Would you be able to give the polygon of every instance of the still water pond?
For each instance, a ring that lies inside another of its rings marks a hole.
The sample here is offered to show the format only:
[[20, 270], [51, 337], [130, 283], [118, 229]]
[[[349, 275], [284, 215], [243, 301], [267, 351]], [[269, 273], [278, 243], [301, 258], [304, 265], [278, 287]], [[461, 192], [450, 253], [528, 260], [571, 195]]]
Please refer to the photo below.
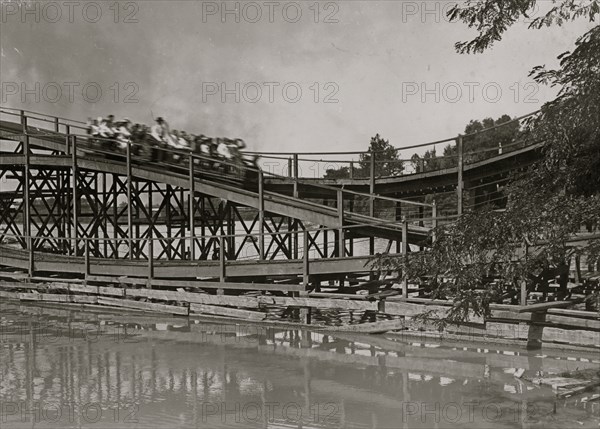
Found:
[[[600, 367], [599, 354], [553, 350], [531, 351], [512, 347], [385, 336], [326, 335], [303, 330], [223, 324], [185, 318], [151, 317], [138, 313], [117, 313], [5, 303], [0, 303], [0, 394], [1, 428], [82, 427], [109, 428], [218, 428], [222, 427], [303, 428], [436, 428], [455, 427], [592, 428], [600, 425], [600, 403], [595, 392], [567, 400], [557, 400], [553, 389], [523, 381], [529, 376]], [[522, 368], [526, 376], [518, 380], [513, 374]]]

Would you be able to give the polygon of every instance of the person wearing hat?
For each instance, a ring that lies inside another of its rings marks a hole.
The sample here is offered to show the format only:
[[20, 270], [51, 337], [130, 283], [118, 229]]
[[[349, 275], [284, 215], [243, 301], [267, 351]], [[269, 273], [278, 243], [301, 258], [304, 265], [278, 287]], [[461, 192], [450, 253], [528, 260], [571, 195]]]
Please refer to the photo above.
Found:
[[131, 140], [131, 121], [126, 117], [124, 120], [116, 124], [116, 138], [119, 149], [125, 150], [129, 141]]
[[151, 131], [151, 136], [156, 140], [158, 147], [153, 148], [153, 161], [163, 161], [165, 157], [165, 152], [159, 147], [166, 147], [170, 133], [169, 127], [166, 121], [161, 117], [157, 117], [155, 120], [156, 124], [152, 126]]

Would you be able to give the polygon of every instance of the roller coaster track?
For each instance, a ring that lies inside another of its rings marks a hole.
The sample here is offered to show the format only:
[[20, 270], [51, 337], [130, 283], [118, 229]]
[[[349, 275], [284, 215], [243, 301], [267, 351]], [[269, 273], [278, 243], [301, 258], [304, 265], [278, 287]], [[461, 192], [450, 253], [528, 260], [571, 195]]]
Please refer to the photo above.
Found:
[[[430, 194], [434, 192], [441, 192], [454, 189], [457, 184], [458, 166], [444, 169], [402, 175], [394, 177], [387, 177], [377, 178], [373, 188], [376, 195], [394, 195], [406, 198]], [[480, 161], [466, 164], [463, 168], [463, 179], [468, 189], [470, 183], [476, 183], [525, 168], [532, 164], [539, 159], [540, 150], [543, 146], [544, 142], [540, 142]], [[315, 197], [320, 196], [333, 195], [324, 189], [316, 188], [310, 184], [316, 183], [333, 187], [338, 186], [348, 190], [366, 193], [370, 192], [370, 178], [340, 179], [303, 178], [298, 185], [301, 193]], [[275, 178], [266, 178], [266, 189], [291, 195], [295, 178], [287, 177], [277, 177]]]
[[[386, 252], [392, 252], [392, 241], [396, 241], [396, 252], [406, 254], [412, 246], [427, 246], [432, 238], [431, 230], [438, 222], [435, 205], [390, 196], [415, 196], [457, 187], [461, 180], [476, 182], [527, 167], [537, 158], [541, 143], [535, 144], [471, 164], [443, 170], [385, 178], [327, 180], [296, 177], [284, 178], [246, 167], [238, 167], [249, 171], [241, 181], [202, 167], [202, 157], [186, 152], [174, 151], [180, 162], [145, 161], [132, 154], [131, 144], [125, 153], [108, 152], [88, 138], [82, 123], [35, 113], [0, 109], [0, 113], [13, 115], [13, 120], [0, 120], [0, 140], [13, 142], [14, 150], [0, 152], [0, 180], [15, 179], [18, 185], [0, 190], [0, 266], [26, 270], [30, 276], [42, 272], [109, 282], [126, 276], [134, 285], [150, 281], [158, 287], [195, 287], [212, 289], [304, 291], [313, 279], [325, 280], [372, 275], [367, 263], [375, 250], [374, 237], [390, 240]], [[412, 207], [420, 213], [419, 219], [376, 217], [374, 203], [398, 207]], [[257, 214], [253, 223], [241, 234], [235, 231], [234, 211], [242, 224], [246, 221], [235, 207], [245, 207]], [[235, 246], [242, 248], [250, 237], [258, 252], [257, 257], [249, 261], [239, 257]], [[353, 255], [353, 240], [368, 237], [370, 245], [368, 255]], [[211, 199], [225, 201], [229, 215], [214, 207], [209, 221], [204, 217], [205, 207], [214, 205]], [[153, 192], [164, 201], [157, 210], [152, 202]], [[214, 261], [208, 261], [210, 249], [222, 249]], [[368, 216], [356, 209], [353, 204], [370, 206]], [[328, 248], [327, 232], [334, 237], [334, 251]], [[35, 121], [52, 124], [53, 128], [31, 125]], [[82, 198], [91, 209], [87, 215], [80, 204]], [[201, 223], [203, 234], [196, 237], [197, 222]], [[317, 240], [321, 235], [324, 241], [322, 251]], [[166, 233], [156, 228], [159, 224], [168, 228]], [[287, 229], [281, 226], [284, 219], [288, 219]], [[188, 194], [189, 212], [183, 193]], [[333, 207], [323, 200], [334, 200]]]
[[[325, 205], [275, 192], [264, 190], [263, 198], [264, 211], [298, 219], [329, 227], [339, 227], [341, 222], [345, 225], [363, 225], [357, 230], [358, 234], [393, 239], [401, 238], [401, 226], [390, 222], [382, 225], [381, 219], [340, 210]], [[99, 158], [93, 155], [105, 155], [102, 151], [98, 152], [86, 145], [81, 145], [82, 151], [77, 154], [77, 166], [81, 169], [127, 176], [128, 167], [132, 177], [189, 189], [190, 185], [189, 172], [186, 168], [180, 168], [176, 171], [165, 170], [165, 165], [160, 163], [153, 164], [143, 163], [138, 164], [132, 159], [130, 168], [124, 156], [116, 156], [112, 159]], [[28, 161], [30, 168], [72, 168], [72, 155], [67, 155], [66, 142], [67, 136], [63, 133], [45, 133], [34, 127], [27, 127], [26, 133], [29, 137], [31, 146], [64, 153], [61, 155], [45, 155], [1, 154], [0, 159], [0, 167], [23, 167]], [[226, 181], [219, 181], [213, 176], [209, 178], [203, 176], [194, 178], [195, 191], [226, 200], [248, 207], [259, 209], [261, 203], [259, 193], [240, 188]], [[0, 121], [0, 131], [3, 139], [18, 139], [24, 134], [20, 123]], [[408, 228], [408, 240], [413, 243], [424, 242], [427, 238], [429, 228], [410, 224]], [[330, 189], [322, 187], [322, 193], [329, 193]]]

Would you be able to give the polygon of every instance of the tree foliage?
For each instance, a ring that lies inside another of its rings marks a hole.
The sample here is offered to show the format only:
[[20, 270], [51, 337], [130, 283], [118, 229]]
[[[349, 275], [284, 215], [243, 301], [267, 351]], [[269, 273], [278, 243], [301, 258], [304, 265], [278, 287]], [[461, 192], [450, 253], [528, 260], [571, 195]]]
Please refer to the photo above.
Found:
[[[392, 176], [401, 174], [404, 169], [403, 163], [399, 157], [399, 153], [395, 147], [390, 144], [388, 140], [383, 139], [378, 133], [371, 140], [367, 152], [360, 154], [358, 165], [354, 167], [354, 177], [358, 177], [363, 178], [370, 177], [371, 165], [371, 158], [375, 152], [375, 176], [378, 177]], [[349, 177], [349, 167], [342, 167], [337, 169], [327, 169], [324, 178], [327, 179], [340, 179]]]
[[388, 140], [383, 139], [378, 133], [372, 138], [367, 152], [360, 155], [359, 168], [367, 177], [370, 173], [372, 153], [375, 153], [375, 177], [384, 177], [397, 175], [401, 174], [404, 168], [403, 164], [399, 157], [399, 153], [396, 148], [391, 145]]
[[[521, 133], [520, 124], [508, 115], [505, 114], [495, 120], [489, 117], [482, 120], [472, 120], [464, 127], [463, 151], [465, 158], [465, 162], [475, 162], [495, 156], [508, 146], [515, 146], [521, 139]], [[429, 171], [455, 167], [458, 163], [457, 148], [456, 144], [449, 144], [444, 147], [442, 155], [438, 156], [435, 148], [429, 150], [421, 157], [415, 154], [411, 159], [416, 172], [421, 170], [421, 158], [424, 171]]]
[[[586, 240], [573, 240], [575, 234], [598, 227], [600, 214], [600, 26], [596, 26], [578, 39], [574, 50], [560, 55], [560, 66], [556, 71], [536, 66], [530, 74], [537, 83], [560, 87], [557, 98], [543, 106], [539, 115], [528, 122], [519, 138], [544, 142], [542, 157], [530, 170], [512, 176], [506, 191], [508, 202], [504, 211], [488, 209], [466, 213], [454, 223], [437, 229], [437, 238], [430, 251], [415, 253], [404, 259], [384, 255], [375, 259], [375, 266], [384, 269], [403, 269], [413, 281], [427, 280], [433, 289], [433, 296], [452, 300], [454, 304], [449, 314], [439, 320], [441, 324], [464, 321], [468, 314], [489, 315], [489, 304], [500, 298], [522, 281], [529, 282], [546, 267], [566, 267], [571, 257], [581, 254], [586, 255], [589, 263], [598, 264], [600, 244], [597, 234]], [[528, 13], [535, 4], [534, 0], [482, 0], [455, 7], [449, 12], [450, 18], [462, 20], [480, 32], [476, 39], [456, 44], [460, 53], [480, 52], [499, 40], [509, 26]], [[545, 25], [556, 24], [582, 16], [593, 22], [599, 10], [597, 1], [579, 2], [564, 0], [545, 15], [533, 21], [531, 27], [538, 28]], [[480, 124], [473, 123], [472, 128], [486, 127], [485, 121]]]
[[[508, 28], [523, 18], [528, 18], [536, 12], [536, 7], [544, 3], [537, 0], [468, 0], [464, 3], [458, 4], [449, 10], [448, 15], [451, 21], [462, 21], [470, 28], [475, 28], [479, 34], [470, 41], [456, 42], [455, 47], [459, 53], [481, 53], [501, 39]], [[530, 29], [539, 29], [545, 26], [558, 25], [579, 18], [585, 18], [594, 23], [600, 12], [600, 2], [596, 0], [563, 0], [558, 2], [553, 0], [554, 6], [542, 16], [532, 19], [529, 25]]]

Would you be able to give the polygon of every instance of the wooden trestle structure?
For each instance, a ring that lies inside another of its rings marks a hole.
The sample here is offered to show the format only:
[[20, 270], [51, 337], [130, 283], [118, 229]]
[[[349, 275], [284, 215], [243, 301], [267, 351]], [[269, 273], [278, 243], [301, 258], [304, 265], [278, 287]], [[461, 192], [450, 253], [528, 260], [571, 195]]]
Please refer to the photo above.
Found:
[[[401, 273], [375, 273], [368, 264], [377, 247], [401, 254], [430, 245], [433, 228], [442, 220], [433, 204], [400, 198], [426, 193], [428, 189], [456, 189], [458, 214], [462, 213], [466, 182], [496, 181], [499, 174], [530, 165], [539, 148], [538, 144], [467, 166], [461, 160], [455, 169], [377, 180], [372, 165], [371, 178], [327, 183], [299, 178], [297, 157], [290, 178], [275, 177], [247, 167], [233, 166], [237, 174], [229, 177], [207, 170], [200, 155], [175, 151], [177, 162], [146, 162], [137, 158], [133, 142], [123, 153], [107, 152], [93, 144], [80, 122], [33, 113], [2, 108], [0, 170], [0, 297], [88, 305], [138, 309], [182, 315], [198, 314], [256, 321], [270, 318], [264, 308], [275, 306], [295, 310], [295, 320], [310, 324], [312, 311], [335, 309], [360, 313], [365, 326], [351, 325], [344, 329], [371, 332], [398, 329], [404, 321], [395, 319], [419, 314], [426, 304], [446, 312], [448, 303], [431, 303], [416, 297]], [[573, 325], [594, 333], [582, 343], [597, 342], [600, 320], [584, 317]], [[523, 310], [520, 306], [498, 306], [502, 320], [524, 321]], [[377, 206], [392, 207], [392, 215], [378, 213]], [[531, 309], [526, 314], [531, 315], [543, 310]], [[426, 189], [415, 192], [421, 182]], [[553, 304], [542, 311], [562, 306]]]

